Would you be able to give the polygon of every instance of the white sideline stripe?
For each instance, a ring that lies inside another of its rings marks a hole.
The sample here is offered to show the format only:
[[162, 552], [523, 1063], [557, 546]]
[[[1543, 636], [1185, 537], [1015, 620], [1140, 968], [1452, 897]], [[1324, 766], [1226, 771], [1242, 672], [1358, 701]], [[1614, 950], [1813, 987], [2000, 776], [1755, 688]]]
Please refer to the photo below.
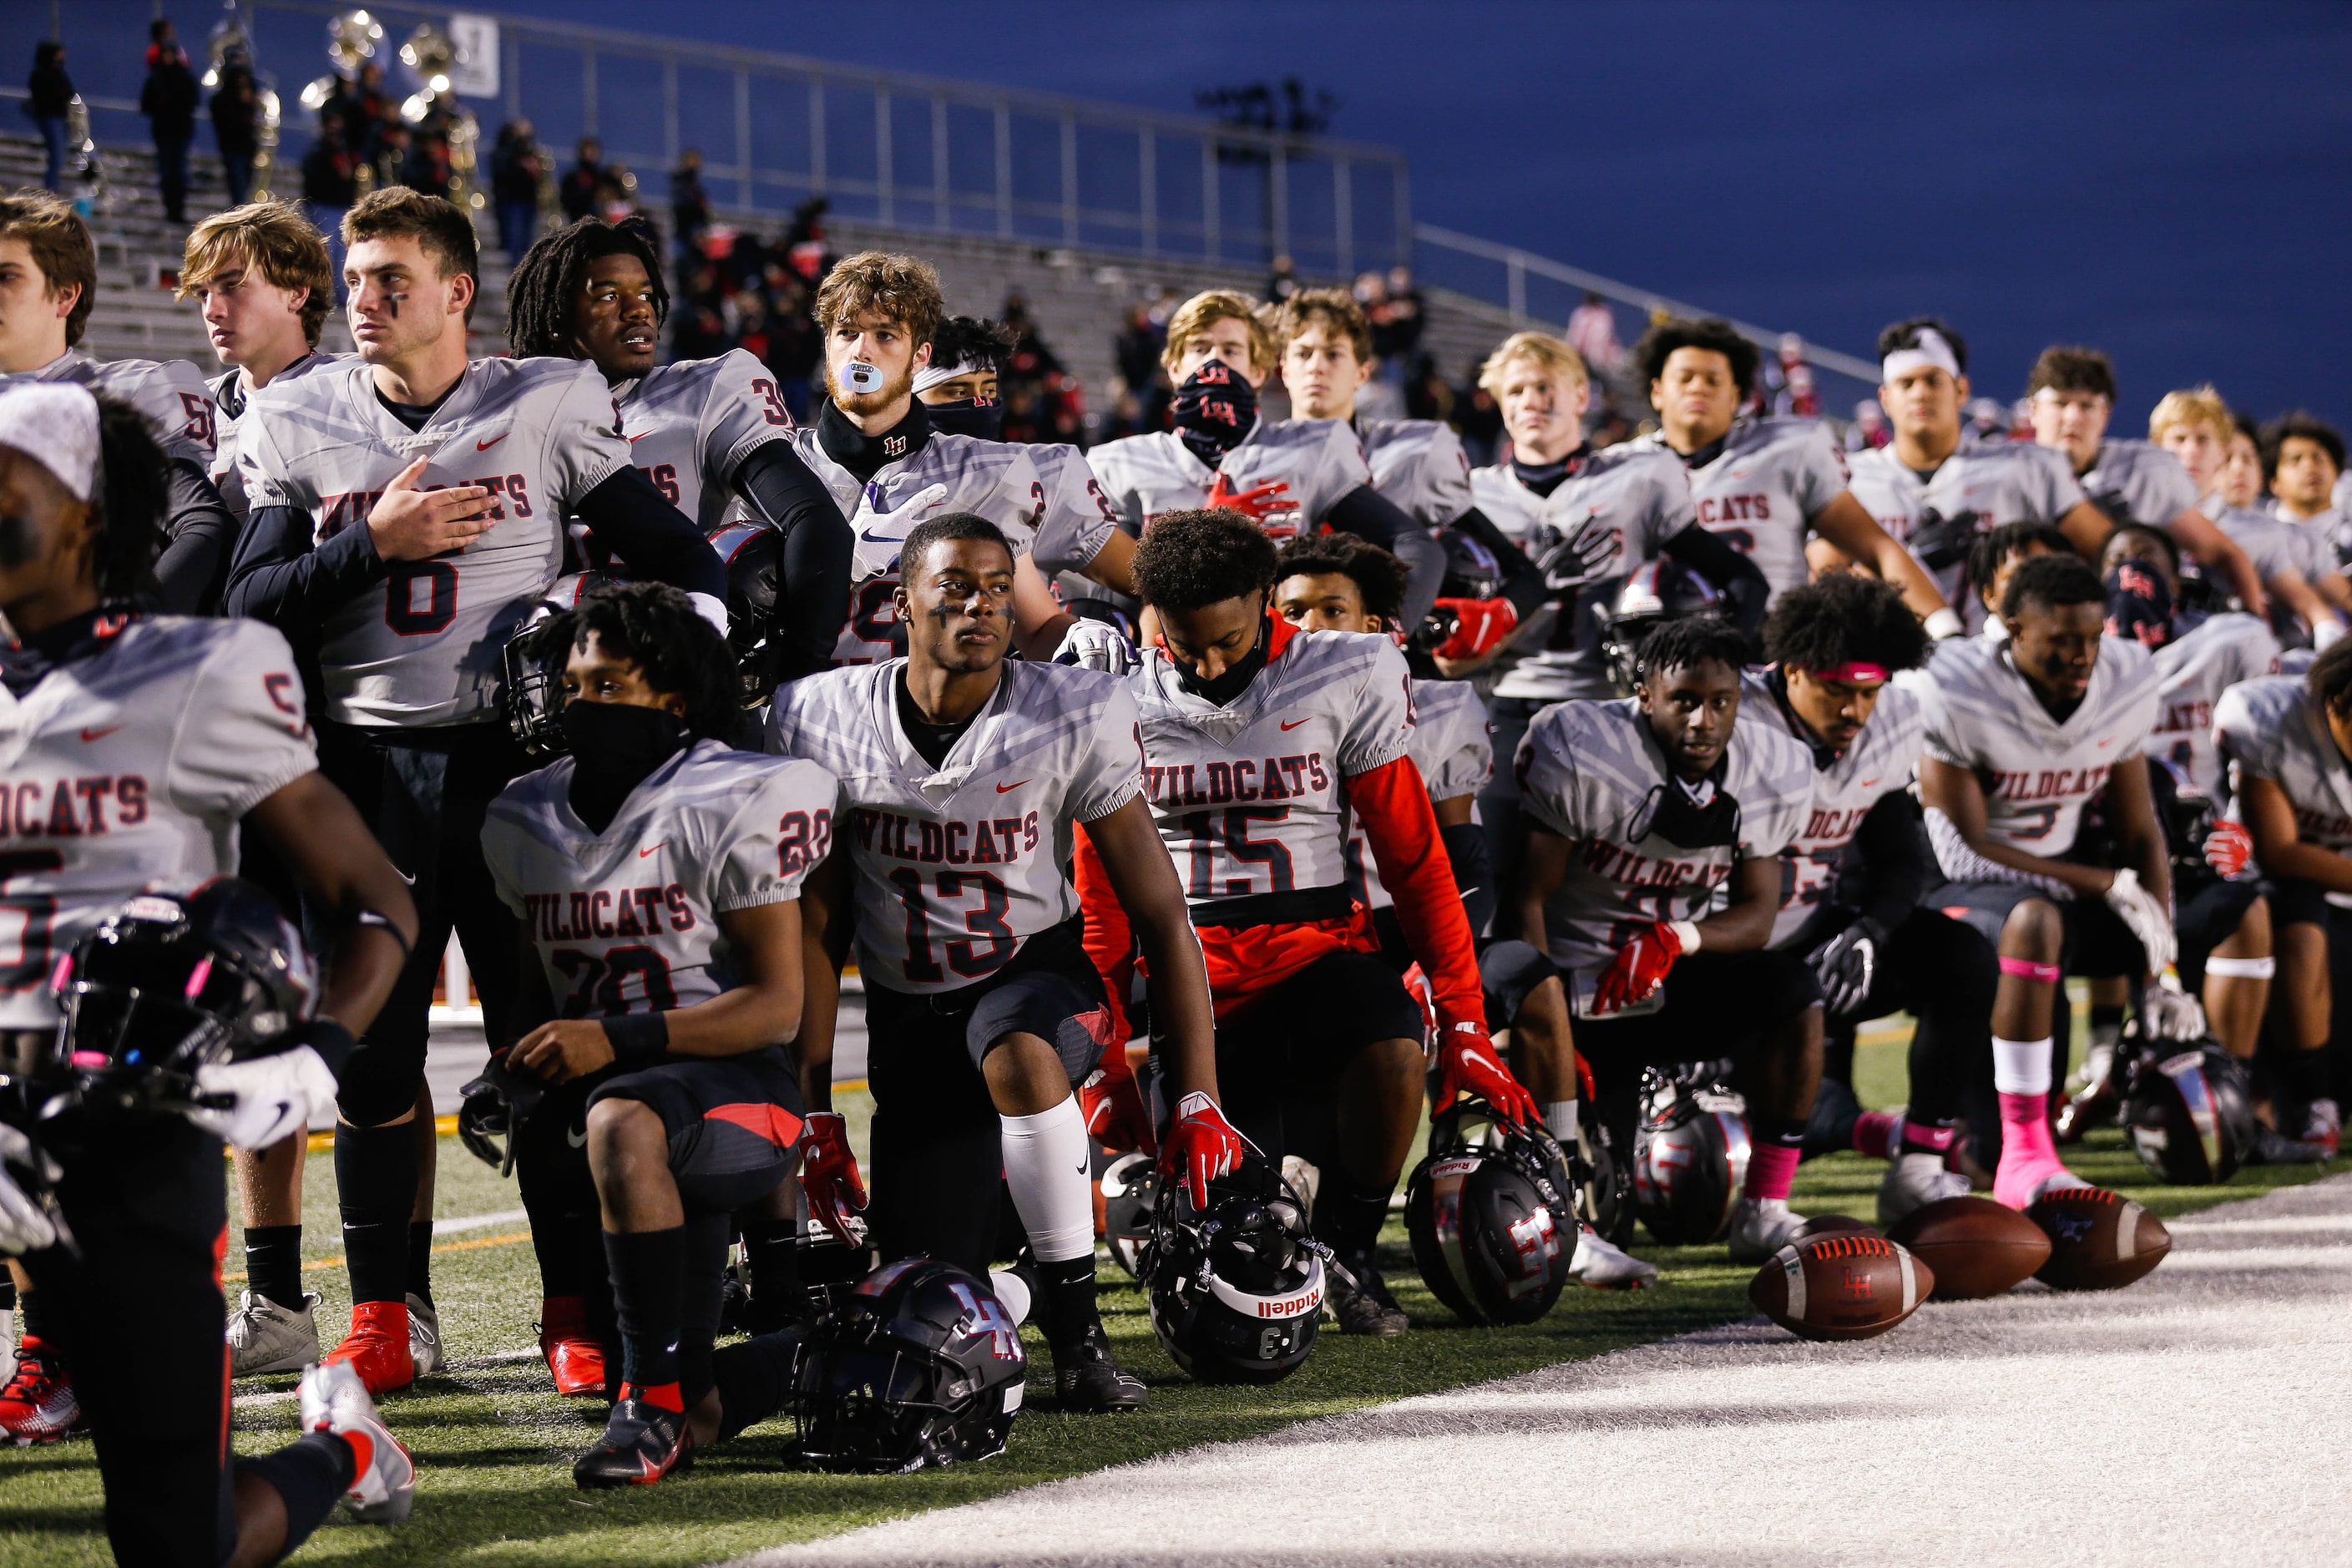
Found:
[[437, 1220], [433, 1223], [436, 1237], [488, 1228], [526, 1220], [529, 1213], [522, 1207], [488, 1214]]
[[2224, 1233], [2234, 1236], [2253, 1235], [2299, 1235], [2338, 1232], [2352, 1237], [2352, 1215], [2317, 1215], [2241, 1218], [2234, 1220], [2200, 1215], [2188, 1216], [2167, 1222], [2168, 1228], [2175, 1234]]

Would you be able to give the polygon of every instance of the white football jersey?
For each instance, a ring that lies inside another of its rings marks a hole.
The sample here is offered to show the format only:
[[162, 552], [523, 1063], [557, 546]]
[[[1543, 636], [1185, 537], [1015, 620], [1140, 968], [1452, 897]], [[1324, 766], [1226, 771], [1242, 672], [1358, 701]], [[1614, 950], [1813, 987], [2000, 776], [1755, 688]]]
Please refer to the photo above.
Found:
[[2305, 519], [2291, 519], [2282, 514], [2274, 500], [2267, 509], [2272, 519], [2293, 540], [2306, 576], [2315, 583], [2320, 576], [2346, 571], [2347, 555], [2346, 518], [2335, 508]]
[[80, 349], [73, 349], [36, 371], [0, 374], [0, 388], [21, 382], [71, 382], [132, 405], [142, 415], [167, 457], [190, 460], [205, 470], [210, 468], [215, 443], [215, 406], [202, 371], [189, 360], [158, 361], [130, 359], [99, 362]]
[[425, 561], [392, 563], [381, 583], [336, 608], [320, 630], [320, 664], [331, 718], [361, 726], [418, 727], [478, 720], [495, 710], [504, 642], [562, 569], [562, 516], [630, 460], [604, 378], [592, 363], [546, 358], [475, 360], [422, 429], [412, 432], [379, 400], [371, 366], [354, 358], [254, 393], [238, 427], [238, 469], [251, 507], [289, 506], [310, 517], [316, 543], [364, 522], [387, 485], [418, 456], [430, 459], [421, 483], [429, 488], [483, 486], [490, 490], [489, 530], [463, 550]]
[[1549, 957], [1570, 969], [1589, 970], [1611, 963], [1636, 929], [1655, 922], [1700, 919], [1727, 903], [1727, 886], [1741, 861], [1780, 855], [1805, 824], [1816, 787], [1810, 749], [1742, 703], [1716, 789], [1736, 804], [1736, 845], [1681, 847], [1652, 829], [1665, 791], [1679, 789], [1635, 700], [1568, 701], [1540, 711], [1531, 723], [1516, 759], [1523, 812], [1571, 844], [1568, 869], [1544, 907]]
[[2085, 497], [2064, 456], [2024, 441], [1976, 441], [1964, 437], [1961, 446], [1929, 477], [1904, 465], [1893, 445], [1850, 454], [1850, 488], [1883, 529], [1920, 560], [1946, 598], [1973, 628], [1985, 618], [1976, 595], [1962, 593], [1969, 549], [1977, 534], [2012, 521], [2055, 524]]
[[829, 854], [838, 787], [817, 763], [740, 752], [707, 739], [697, 741], [638, 784], [602, 834], [590, 831], [568, 803], [575, 763], [569, 757], [513, 781], [488, 808], [480, 842], [498, 894], [520, 920], [540, 960], [561, 1018], [582, 1018], [667, 1011], [708, 1001], [746, 980], [718, 918], [732, 911], [795, 899], [809, 870]]
[[2201, 499], [2197, 507], [2246, 552], [2265, 584], [2288, 570], [2309, 577], [2308, 568], [2315, 564], [2305, 531], [2258, 509], [2231, 507], [2215, 493]]
[[[1811, 580], [1804, 550], [1810, 521], [1848, 488], [1844, 460], [1827, 426], [1814, 420], [1770, 417], [1736, 420], [1717, 455], [1701, 466], [1686, 466], [1698, 523], [1754, 561], [1775, 595]], [[1663, 451], [1682, 460], [1658, 434], [1637, 437], [1631, 445]]]
[[1431, 529], [1449, 526], [1475, 505], [1471, 487], [1470, 466], [1458, 435], [1439, 420], [1359, 418], [1353, 423], [1359, 443], [1370, 467], [1375, 490], [1417, 521]]
[[1372, 472], [1353, 432], [1340, 420], [1261, 421], [1213, 469], [1199, 458], [1173, 431], [1141, 434], [1115, 440], [1091, 449], [1087, 456], [1115, 513], [1129, 530], [1139, 536], [1160, 513], [1205, 506], [1221, 477], [1227, 492], [1236, 494], [1274, 485], [1285, 487], [1263, 499], [1262, 530], [1279, 542], [1311, 531], [1347, 494], [1372, 482]]
[[2147, 744], [2148, 753], [2172, 769], [2181, 795], [2217, 802], [2226, 797], [2226, 786], [2213, 737], [2214, 712], [2223, 693], [2239, 683], [2278, 672], [2280, 644], [2262, 619], [2250, 614], [2231, 613], [2211, 616], [2153, 652], [2158, 684], [2159, 715]]
[[[2102, 791], [2115, 764], [2142, 754], [2158, 717], [2158, 671], [2147, 651], [2135, 643], [2106, 637], [2082, 702], [2064, 722], [2052, 718], [2011, 659], [2010, 644], [1979, 638], [1950, 638], [1937, 645], [1929, 669], [1930, 680], [1918, 687], [1925, 725], [1924, 754], [1975, 773], [1984, 793], [1987, 837], [2000, 845], [2044, 858], [2060, 858], [2074, 844], [2084, 803]], [[1952, 860], [1945, 837], [1935, 837], [1946, 874], [1962, 880], [1979, 869]]]
[[1044, 484], [1046, 504], [1031, 548], [1037, 569], [1050, 580], [1058, 573], [1079, 573], [1091, 563], [1118, 526], [1118, 519], [1084, 453], [1073, 444], [1038, 443], [1024, 447]]
[[[1486, 784], [1492, 769], [1491, 727], [1486, 705], [1469, 681], [1414, 679], [1409, 684], [1415, 721], [1406, 746], [1433, 803], [1474, 795]], [[1351, 816], [1349, 847], [1349, 882], [1369, 908], [1391, 908], [1394, 900], [1383, 886], [1359, 820]], [[1472, 822], [1479, 820], [1474, 805]]]
[[[237, 469], [236, 431], [248, 401], [238, 383], [240, 372], [231, 369], [207, 384], [215, 405], [215, 449], [208, 474], [227, 509], [241, 520], [250, 508]], [[280, 371], [272, 382], [295, 378], [318, 372], [352, 356], [314, 352]]]
[[1909, 787], [1922, 747], [1924, 721], [1917, 697], [1892, 682], [1883, 688], [1869, 721], [1846, 750], [1823, 765], [1807, 730], [1782, 704], [1766, 671], [1753, 668], [1744, 676], [1741, 718], [1773, 724], [1808, 749], [1813, 763], [1813, 793], [1805, 820], [1783, 851], [1782, 903], [1768, 945], [1780, 946], [1793, 938], [1821, 904], [1843, 901], [1842, 873], [1848, 849], [1864, 819], [1883, 797]]
[[2176, 456], [2147, 440], [2105, 440], [2091, 467], [2077, 477], [2087, 498], [2116, 524], [2136, 523], [2168, 531], [2174, 518], [2198, 506], [2197, 489]]
[[[2334, 741], [2325, 716], [2302, 677], [2280, 675], [2256, 678], [2227, 689], [2215, 707], [2214, 737], [2241, 784], [2247, 776], [2269, 779], [2279, 785], [2294, 809], [2300, 840], [2336, 853], [2352, 855], [2352, 771]], [[2242, 809], [2234, 800], [2229, 815], [2243, 819]], [[2342, 895], [2329, 894], [2330, 902], [2352, 903]]]
[[1413, 721], [1412, 684], [1401, 651], [1385, 635], [1304, 631], [1292, 635], [1242, 694], [1223, 708], [1182, 689], [1175, 665], [1164, 650], [1153, 650], [1132, 679], [1140, 717], [1146, 796], [1192, 903], [1197, 906], [1241, 897], [1344, 887], [1348, 879], [1347, 779], [1406, 756]]
[[1098, 821], [1138, 794], [1139, 759], [1135, 703], [1122, 681], [1100, 672], [1045, 663], [1006, 660], [996, 693], [936, 770], [912, 747], [898, 719], [897, 695], [902, 659], [823, 671], [780, 688], [767, 721], [767, 751], [815, 761], [841, 781], [835, 831], [852, 853], [859, 963], [867, 979], [895, 991], [921, 994], [952, 990], [983, 979], [1011, 959], [1026, 940], [1077, 916], [1080, 904], [1068, 875], [1076, 823]]
[[0, 1029], [46, 1029], [57, 1017], [48, 984], [53, 962], [131, 897], [143, 890], [183, 892], [238, 868], [238, 821], [256, 805], [317, 767], [299, 677], [289, 644], [277, 631], [254, 620], [160, 617], [133, 619], [101, 652], [53, 668], [20, 699], [0, 687], [0, 833], [9, 843], [0, 853]]
[[788, 438], [796, 427], [771, 372], [750, 353], [738, 348], [713, 359], [670, 363], [612, 389], [621, 432], [629, 443], [632, 461], [673, 506], [707, 531], [722, 521], [733, 499], [732, 482], [739, 465], [762, 444]]
[[1627, 443], [1583, 454], [1575, 470], [1546, 498], [1525, 487], [1507, 463], [1475, 470], [1472, 477], [1475, 501], [1484, 514], [1538, 563], [1554, 544], [1596, 520], [1614, 536], [1614, 549], [1588, 583], [1557, 591], [1550, 605], [1524, 623], [1505, 657], [1509, 666], [1492, 687], [1494, 696], [1546, 701], [1605, 697], [1612, 690], [1598, 614], [1612, 605], [1627, 576], [1661, 553], [1666, 542], [1697, 520], [1687, 474], [1679, 458], [1669, 451]]

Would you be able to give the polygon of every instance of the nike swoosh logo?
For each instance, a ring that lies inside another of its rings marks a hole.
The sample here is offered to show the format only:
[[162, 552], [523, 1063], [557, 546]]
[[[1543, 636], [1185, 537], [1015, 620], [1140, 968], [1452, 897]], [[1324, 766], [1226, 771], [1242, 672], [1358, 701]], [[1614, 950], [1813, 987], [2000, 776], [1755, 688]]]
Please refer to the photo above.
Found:
[[1874, 786], [1879, 780], [1874, 778], [1860, 781], [1860, 788], [1869, 788]]
[[886, 535], [877, 534], [870, 531], [861, 531], [858, 537], [861, 542], [871, 544], [895, 544], [903, 542], [902, 539]]
[[2097, 743], [2098, 748], [2104, 749], [2114, 743], [2115, 737], [2100, 740]]
[[478, 452], [486, 450], [506, 438], [509, 432], [486, 441], [478, 441], [477, 448]]
[[633, 445], [637, 441], [655, 432], [647, 431], [635, 436], [627, 437], [628, 441]]
[[1280, 728], [1285, 733], [1310, 721], [1284, 721], [1280, 723]]
[[86, 743], [96, 742], [122, 729], [124, 725], [117, 724], [109, 726], [92, 728], [85, 727], [79, 732], [81, 741]]
[[1028, 780], [1023, 780], [1011, 784], [998, 784], [995, 791], [1000, 795], [1016, 790], [1034, 781]]
[[666, 847], [666, 840], [662, 843], [652, 847], [640, 848], [638, 854], [640, 858], [646, 858], [656, 852]]
[[587, 1140], [587, 1134], [583, 1126], [577, 1133], [567, 1128], [565, 1135], [568, 1145], [574, 1148], [583, 1147]]
[[414, 886], [416, 879], [414, 875], [399, 870], [395, 868], [396, 874], [400, 876], [404, 882], [410, 886]]

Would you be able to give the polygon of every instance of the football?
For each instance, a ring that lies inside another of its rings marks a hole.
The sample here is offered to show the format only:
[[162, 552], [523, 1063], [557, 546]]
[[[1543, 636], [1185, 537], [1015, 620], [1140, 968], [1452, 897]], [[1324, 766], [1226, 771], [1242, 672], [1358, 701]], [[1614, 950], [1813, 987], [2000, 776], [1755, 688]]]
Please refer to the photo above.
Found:
[[1802, 1338], [1818, 1341], [1861, 1340], [1883, 1333], [1906, 1320], [1936, 1288], [1933, 1271], [1901, 1247], [1876, 1234], [1846, 1230], [1804, 1237], [1784, 1247], [1759, 1272], [1750, 1285], [1749, 1300], [1771, 1320]]
[[1889, 1229], [1888, 1237], [1914, 1253], [1934, 1271], [1936, 1300], [1977, 1300], [2003, 1293], [2032, 1276], [2052, 1258], [2052, 1241], [2040, 1226], [2025, 1215], [1983, 1197], [1963, 1195], [1937, 1201], [1912, 1212]]
[[2025, 1214], [2048, 1236], [2052, 1254], [2035, 1275], [2055, 1289], [2075, 1290], [2113, 1289], [2130, 1285], [2152, 1271], [2168, 1252], [2172, 1242], [2167, 1228], [2140, 1205], [2105, 1189], [2084, 1187], [2047, 1191]]

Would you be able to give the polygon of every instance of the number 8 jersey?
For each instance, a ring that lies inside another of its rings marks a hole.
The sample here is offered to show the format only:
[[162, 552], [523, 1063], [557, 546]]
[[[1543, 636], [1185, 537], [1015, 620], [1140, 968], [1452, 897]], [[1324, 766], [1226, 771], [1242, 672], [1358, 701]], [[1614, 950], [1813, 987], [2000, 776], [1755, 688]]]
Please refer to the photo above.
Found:
[[594, 1017], [670, 1010], [702, 1003], [743, 982], [719, 916], [796, 898], [808, 871], [829, 853], [836, 785], [820, 766], [744, 752], [707, 739], [698, 741], [643, 780], [599, 835], [575, 816], [568, 800], [574, 765], [568, 758], [514, 781], [489, 806], [481, 835], [486, 861], [499, 895], [522, 921], [562, 1017]]

